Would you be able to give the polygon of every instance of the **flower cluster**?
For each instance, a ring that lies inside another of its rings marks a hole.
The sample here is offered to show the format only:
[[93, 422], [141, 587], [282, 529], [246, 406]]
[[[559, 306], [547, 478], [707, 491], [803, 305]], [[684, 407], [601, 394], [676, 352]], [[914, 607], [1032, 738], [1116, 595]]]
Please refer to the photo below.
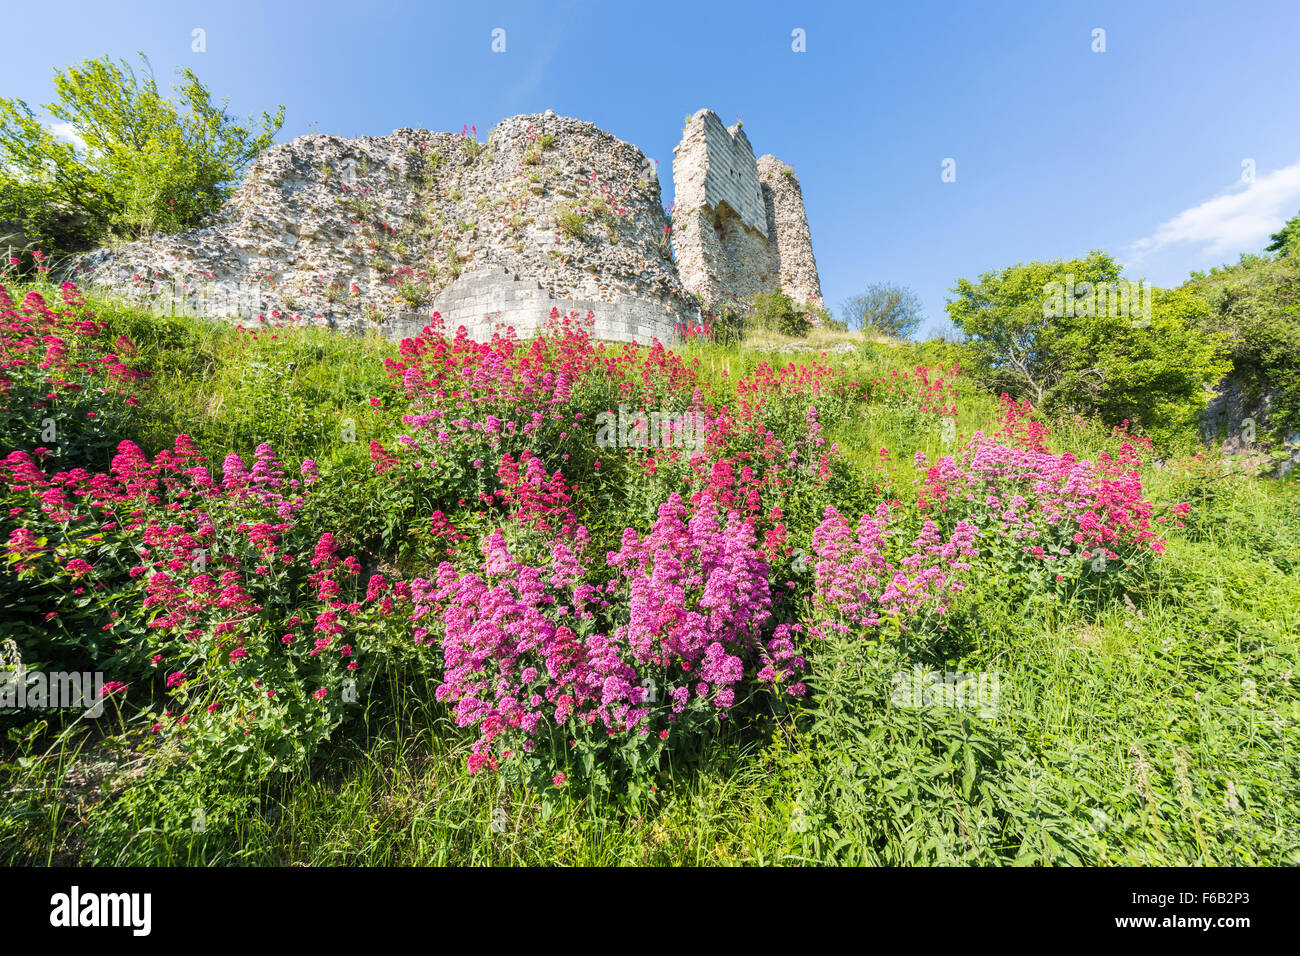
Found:
[[815, 556], [813, 606], [821, 618], [818, 626], [849, 632], [850, 624], [873, 629], [889, 618], [902, 623], [926, 610], [943, 616], [950, 595], [960, 592], [966, 584], [958, 575], [971, 570], [970, 559], [977, 555], [976, 543], [979, 533], [974, 525], [960, 520], [945, 541], [937, 524], [927, 519], [909, 547], [903, 547], [889, 504], [881, 503], [872, 515], [862, 515], [855, 527], [831, 506], [811, 538]]
[[60, 289], [61, 304], [53, 307], [39, 291], [28, 292], [20, 306], [15, 304], [7, 289], [0, 284], [0, 414], [8, 446], [61, 455], [82, 463], [97, 461], [110, 449], [125, 411], [138, 403], [136, 391], [146, 373], [131, 366], [136, 349], [126, 337], [111, 338], [108, 324], [98, 320], [75, 285], [69, 282]]
[[[684, 724], [722, 718], [745, 696], [762, 686], [802, 694], [804, 686], [790, 680], [805, 664], [795, 652], [788, 625], [772, 626], [769, 568], [749, 526], [735, 511], [723, 514], [708, 494], [692, 509], [676, 494], [660, 508], [658, 520], [645, 537], [626, 530], [621, 548], [606, 557], [616, 576], [602, 587], [592, 585], [587, 562], [588, 532], [583, 526], [551, 540], [544, 561], [526, 564], [510, 552], [502, 529], [488, 535], [480, 570], [463, 573], [444, 562], [435, 581], [416, 580], [412, 585], [421, 638], [441, 642], [446, 670], [436, 696], [453, 704], [456, 723], [479, 731], [469, 762], [471, 772], [497, 765], [507, 752], [519, 758], [542, 757], [538, 772], [552, 772], [558, 740], [563, 762], [563, 740], [616, 738], [618, 746], [638, 750], [638, 760], [652, 758]], [[618, 608], [627, 610], [627, 621], [619, 623]]]
[[164, 686], [171, 699], [151, 722], [156, 734], [175, 734], [195, 755], [262, 769], [299, 762], [340, 723], [358, 699], [356, 688], [381, 661], [388, 641], [409, 642], [409, 586], [376, 573], [363, 585], [359, 560], [339, 554], [337, 539], [328, 532], [317, 536], [295, 524], [316, 466], [304, 461], [301, 479], [289, 477], [269, 446], [258, 446], [251, 467], [233, 453], [225, 458], [220, 481], [212, 475], [186, 435], [151, 459], [131, 441], [121, 442], [108, 472], [42, 471], [36, 456], [16, 450], [0, 461], [0, 494], [11, 526], [3, 551], [32, 599], [48, 607], [46, 648], [72, 643], [98, 647], [104, 667], [116, 676], [168, 675]]

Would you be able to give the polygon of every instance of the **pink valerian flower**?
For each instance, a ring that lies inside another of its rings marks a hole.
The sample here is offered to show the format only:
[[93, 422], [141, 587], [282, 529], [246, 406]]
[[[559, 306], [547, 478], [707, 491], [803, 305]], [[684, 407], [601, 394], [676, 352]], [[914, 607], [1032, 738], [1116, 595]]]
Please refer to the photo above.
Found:
[[338, 562], [334, 555], [338, 549], [333, 533], [326, 532], [321, 535], [314, 549], [312, 558], [309, 565], [314, 568], [324, 564], [328, 569], [337, 566]]
[[313, 631], [323, 633], [329, 635], [334, 635], [343, 633], [343, 628], [339, 621], [339, 615], [334, 611], [325, 611], [318, 614]]
[[400, 459], [385, 450], [383, 445], [378, 440], [372, 440], [369, 445], [370, 457], [375, 463], [375, 473], [381, 475], [400, 464]]
[[367, 586], [367, 590], [365, 599], [368, 603], [374, 601], [391, 588], [382, 574], [376, 574], [371, 576]]
[[30, 561], [48, 549], [39, 543], [35, 534], [26, 528], [18, 527], [10, 533], [5, 554], [17, 559], [16, 570], [21, 571], [31, 567]]
[[79, 578], [93, 571], [93, 567], [87, 562], [79, 558], [69, 560], [66, 566], [67, 570], [74, 579]]
[[[495, 756], [489, 751], [480, 749], [475, 749], [471, 754], [467, 760], [468, 772], [472, 775], [485, 768], [492, 769], [496, 769], [497, 763]], [[475, 748], [479, 746], [476, 741]]]
[[222, 485], [228, 493], [241, 491], [247, 488], [251, 480], [251, 476], [248, 471], [246, 466], [240, 456], [232, 452], [226, 456], [222, 468], [224, 474]]
[[[452, 704], [457, 725], [478, 727], [480, 736], [471, 771], [487, 767], [494, 740], [503, 733], [523, 738], [522, 749], [529, 751], [528, 738], [549, 727], [575, 721], [614, 733], [649, 733], [651, 716], [647, 698], [650, 676], [672, 696], [677, 714], [689, 703], [689, 688], [668, 686], [692, 670], [700, 703], [724, 712], [733, 706], [749, 660], [763, 650], [761, 639], [772, 611], [767, 565], [751, 526], [735, 512], [721, 513], [714, 498], [705, 492], [693, 508], [676, 495], [660, 508], [659, 520], [644, 539], [625, 531], [622, 549], [607, 556], [618, 577], [600, 592], [589, 584], [584, 555], [589, 535], [579, 524], [570, 535], [551, 539], [543, 564], [526, 564], [513, 555], [502, 530], [487, 536], [481, 573], [460, 574], [449, 562], [440, 565], [436, 581], [417, 579], [411, 584], [417, 622], [435, 618], [442, 635], [444, 678], [435, 698]], [[631, 619], [608, 635], [580, 625], [614, 592], [630, 609]], [[532, 525], [533, 511], [521, 506], [512, 515], [515, 524]], [[505, 474], [506, 485], [518, 488], [512, 474]]]
[[[824, 519], [813, 533], [812, 543], [815, 556], [813, 606], [820, 616], [832, 615], [832, 626], [843, 631], [846, 622], [869, 628], [880, 624], [884, 616], [910, 617], [927, 608], [941, 614], [946, 611], [948, 595], [961, 590], [964, 585], [956, 575], [971, 568], [968, 559], [976, 555], [975, 540], [978, 532], [974, 525], [961, 520], [946, 541], [933, 521], [925, 521], [919, 535], [906, 547], [898, 538], [889, 504], [881, 503], [874, 514], [861, 516], [855, 529], [832, 507], [827, 507]], [[784, 641], [770, 648], [777, 663], [789, 650]]]
[[1010, 402], [1014, 444], [1004, 445], [977, 432], [957, 455], [942, 457], [925, 471], [921, 492], [924, 511], [946, 523], [945, 512], [957, 511], [977, 526], [986, 545], [1006, 546], [1050, 565], [1064, 560], [1079, 567], [1082, 553], [1101, 547], [1131, 563], [1161, 553], [1166, 545], [1155, 531], [1152, 503], [1143, 497], [1136, 440], [1121, 434], [1117, 454], [1103, 453], [1094, 461], [1080, 460], [1070, 453], [1056, 455], [1042, 448], [1042, 434], [1025, 425], [1026, 410]]

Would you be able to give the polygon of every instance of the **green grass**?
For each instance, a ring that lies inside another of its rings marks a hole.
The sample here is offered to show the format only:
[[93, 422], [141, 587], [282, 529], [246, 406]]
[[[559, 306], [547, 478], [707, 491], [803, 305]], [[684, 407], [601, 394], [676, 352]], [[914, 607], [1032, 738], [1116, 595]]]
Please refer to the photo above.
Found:
[[[1296, 483], [1233, 475], [1207, 477], [1184, 459], [1141, 470], [1146, 494], [1158, 502], [1191, 501], [1193, 513], [1140, 587], [1087, 600], [1016, 602], [1001, 580], [977, 579], [951, 610], [948, 634], [913, 658], [935, 668], [999, 674], [997, 715], [889, 706], [890, 675], [910, 664], [879, 639], [819, 648], [815, 708], [711, 740], [698, 765], [663, 772], [654, 798], [640, 803], [565, 795], [544, 801], [508, 780], [463, 773], [470, 739], [433, 700], [433, 687], [394, 673], [391, 704], [351, 728], [310, 771], [264, 784], [191, 775], [164, 753], [144, 758], [138, 732], [106, 718], [94, 735], [27, 728], [0, 750], [0, 859], [29, 863], [164, 864], [508, 864], [637, 865], [858, 863], [1183, 865], [1300, 864], [1300, 690], [1300, 497]], [[136, 343], [153, 376], [141, 404], [139, 442], [152, 452], [185, 431], [213, 458], [267, 441], [284, 454], [363, 470], [375, 429], [367, 398], [387, 394], [383, 358], [397, 354], [394, 344], [307, 329], [250, 335], [196, 319], [150, 317], [104, 303], [100, 311]], [[890, 449], [898, 491], [911, 489], [913, 453], [941, 454], [939, 432], [903, 408], [880, 403], [851, 412], [827, 434], [864, 476], [878, 467], [880, 448]], [[942, 358], [936, 347], [863, 343], [826, 360], [844, 367], [846, 379], [866, 380]], [[730, 383], [762, 362], [809, 361], [809, 354], [691, 345], [682, 349], [709, 382]], [[962, 436], [995, 425], [995, 398], [962, 381], [956, 419]], [[1077, 420], [1053, 424], [1052, 446], [1088, 456], [1103, 447], [1105, 431]], [[68, 772], [99, 760], [111, 769], [98, 783], [69, 783]], [[340, 499], [337, 511], [365, 522], [363, 503]]]
[[[233, 326], [185, 316], [154, 316], [106, 304], [98, 313], [111, 323], [112, 335], [126, 335], [137, 347], [137, 362], [153, 372], [141, 397], [139, 418], [146, 426], [136, 439], [149, 451], [170, 445], [176, 433], [188, 433], [206, 453], [214, 456], [232, 450], [244, 455], [264, 441], [288, 457], [317, 457], [323, 461], [350, 451], [345, 445], [366, 445], [372, 437], [367, 397], [384, 395], [389, 385], [382, 359], [396, 355], [396, 347], [373, 332], [363, 339], [312, 328], [239, 331]], [[344, 441], [344, 421], [350, 419], [357, 425], [354, 441]]]

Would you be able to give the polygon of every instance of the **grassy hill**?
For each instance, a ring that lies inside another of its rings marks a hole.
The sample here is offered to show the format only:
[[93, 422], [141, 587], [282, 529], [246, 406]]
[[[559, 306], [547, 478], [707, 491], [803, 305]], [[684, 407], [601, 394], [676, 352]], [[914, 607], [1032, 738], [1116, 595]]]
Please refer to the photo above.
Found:
[[[28, 670], [104, 672], [107, 704], [97, 720], [75, 710], [0, 710], [7, 737], [0, 766], [0, 859], [26, 863], [173, 864], [517, 863], [1300, 864], [1300, 690], [1300, 498], [1294, 481], [1264, 481], [1205, 454], [1157, 463], [1144, 440], [1078, 417], [1054, 421], [983, 391], [961, 372], [955, 347], [833, 337], [829, 352], [689, 342], [674, 350], [598, 345], [565, 321], [535, 342], [479, 344], [433, 334], [400, 344], [292, 328], [246, 328], [144, 314], [41, 284], [8, 287], [3, 312], [0, 513], [0, 631]], [[601, 445], [596, 418], [620, 407], [694, 415], [705, 424], [701, 447], [638, 447], [635, 431]]]

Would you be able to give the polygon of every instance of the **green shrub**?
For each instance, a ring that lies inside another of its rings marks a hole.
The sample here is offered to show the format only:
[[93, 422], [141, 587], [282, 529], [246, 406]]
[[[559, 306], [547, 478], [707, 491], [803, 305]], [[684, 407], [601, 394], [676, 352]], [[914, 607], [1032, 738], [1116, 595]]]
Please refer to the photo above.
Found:
[[89, 60], [55, 73], [54, 84], [60, 100], [44, 107], [50, 116], [67, 124], [84, 143], [84, 148], [59, 140], [23, 100], [0, 100], [0, 220], [19, 223], [29, 238], [56, 254], [81, 250], [113, 237], [131, 239], [157, 232], [175, 232], [196, 224], [223, 204], [250, 163], [269, 146], [283, 123], [284, 109], [243, 125], [233, 122], [190, 68], [180, 69], [179, 104], [163, 96], [151, 74], [138, 78], [128, 63], [107, 58]]
[[565, 206], [559, 208], [554, 215], [554, 222], [562, 234], [576, 240], [581, 240], [586, 238], [588, 234], [587, 219], [581, 212], [571, 207]]
[[759, 293], [750, 298], [745, 323], [747, 327], [773, 332], [792, 337], [804, 337], [811, 331], [813, 323], [806, 309], [799, 307], [792, 298], [779, 290], [772, 293]]
[[[1147, 291], [1149, 312], [1138, 313], [1139, 296], [1130, 298], [1128, 314], [1121, 314], [1110, 288], [1121, 282], [1121, 268], [1105, 253], [1095, 252], [1081, 260], [1024, 263], [982, 275], [977, 283], [961, 278], [953, 291], [958, 297], [946, 306], [954, 323], [966, 337], [967, 365], [989, 386], [1047, 411], [1095, 416], [1111, 426], [1129, 420], [1136, 432], [1148, 435], [1165, 448], [1194, 441], [1199, 414], [1209, 400], [1205, 388], [1227, 371], [1222, 337], [1205, 335], [1201, 327], [1209, 310], [1199, 298], [1179, 289]], [[1062, 289], [1078, 291], [1079, 309], [1065, 308]], [[1108, 299], [1092, 299], [1092, 290], [1108, 289]]]
[[427, 299], [430, 290], [427, 282], [405, 281], [397, 286], [395, 294], [399, 301], [411, 308], [417, 308]]
[[1266, 425], [1269, 438], [1278, 443], [1300, 430], [1300, 255], [1293, 251], [1272, 260], [1258, 256], [1243, 256], [1239, 265], [1194, 275], [1183, 289], [1208, 303], [1208, 309], [1196, 316], [1198, 327], [1209, 335], [1222, 336], [1228, 340], [1233, 374], [1248, 391], [1275, 395]]

